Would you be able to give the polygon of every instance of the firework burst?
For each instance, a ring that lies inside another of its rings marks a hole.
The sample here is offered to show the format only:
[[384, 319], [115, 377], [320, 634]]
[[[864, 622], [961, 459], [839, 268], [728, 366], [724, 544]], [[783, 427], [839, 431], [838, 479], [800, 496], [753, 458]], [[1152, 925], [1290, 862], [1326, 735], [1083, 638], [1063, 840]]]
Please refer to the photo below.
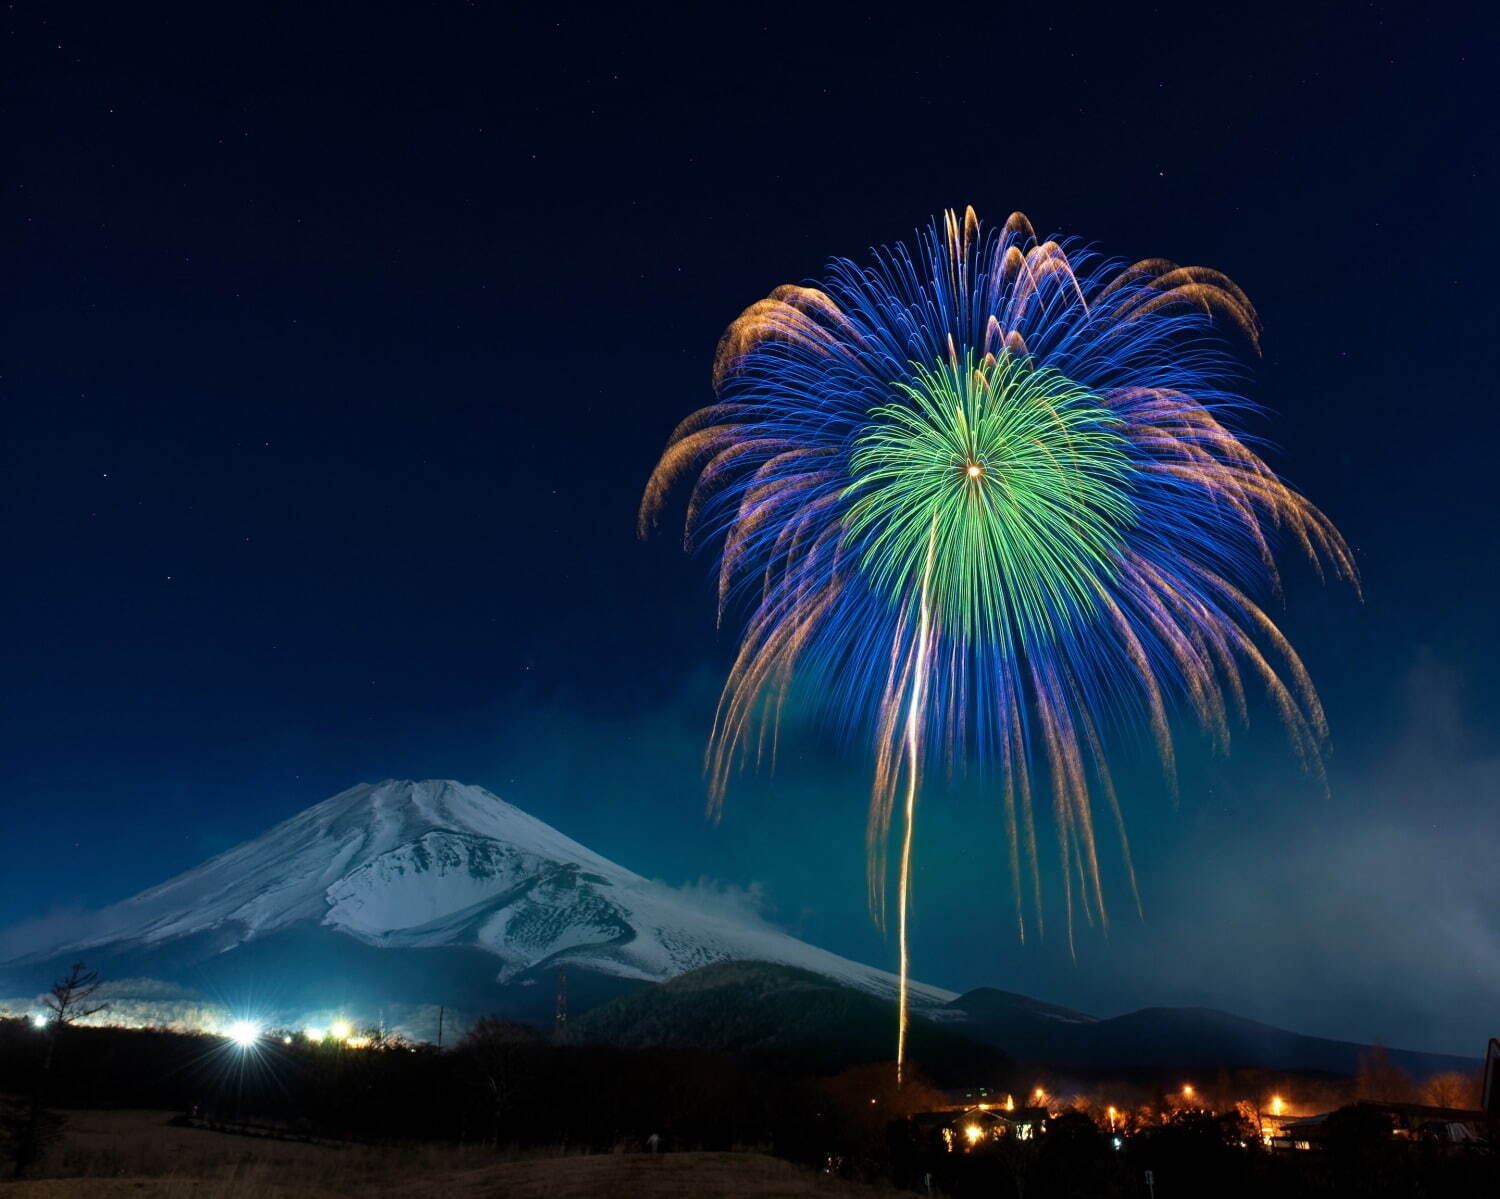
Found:
[[733, 770], [774, 750], [780, 716], [794, 678], [814, 677], [834, 719], [873, 740], [875, 774], [867, 829], [871, 910], [884, 914], [890, 820], [902, 809], [897, 910], [902, 978], [898, 1068], [905, 1049], [908, 903], [913, 828], [921, 778], [936, 762], [992, 764], [1007, 833], [1017, 934], [1044, 927], [1034, 807], [1050, 802], [1070, 950], [1076, 913], [1108, 927], [1095, 833], [1097, 803], [1117, 830], [1131, 893], [1136, 882], [1104, 745], [1118, 726], [1150, 725], [1169, 781], [1176, 779], [1168, 713], [1186, 706], [1218, 748], [1228, 749], [1230, 716], [1245, 717], [1247, 677], [1267, 688], [1303, 761], [1317, 773], [1327, 731], [1318, 699], [1297, 656], [1258, 602], [1278, 585], [1274, 551], [1287, 540], [1341, 577], [1356, 578], [1351, 553], [1329, 520], [1267, 467], [1236, 428], [1249, 406], [1232, 391], [1236, 369], [1217, 330], [1227, 324], [1257, 348], [1259, 324], [1247, 297], [1220, 272], [1153, 259], [1122, 268], [1068, 244], [1038, 240], [1023, 215], [987, 232], [971, 210], [935, 221], [915, 243], [878, 250], [869, 266], [835, 259], [821, 287], [783, 286], [745, 311], [723, 335], [714, 369], [716, 403], [689, 416], [674, 432], [646, 488], [639, 520], [648, 533], [674, 483], [692, 477], [685, 542], [717, 547], [720, 611], [747, 613], [707, 750], [711, 810], [717, 812]]

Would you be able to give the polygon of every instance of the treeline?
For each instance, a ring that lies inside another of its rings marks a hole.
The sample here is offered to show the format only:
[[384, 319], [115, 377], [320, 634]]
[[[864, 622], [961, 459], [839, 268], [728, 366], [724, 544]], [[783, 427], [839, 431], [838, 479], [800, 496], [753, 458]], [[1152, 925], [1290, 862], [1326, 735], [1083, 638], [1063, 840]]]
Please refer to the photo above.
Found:
[[943, 1107], [943, 1097], [918, 1079], [897, 1088], [890, 1064], [861, 1066], [832, 1075], [788, 1072], [786, 1061], [700, 1050], [553, 1044], [527, 1026], [484, 1020], [460, 1045], [445, 1050], [393, 1041], [358, 1048], [270, 1032], [247, 1048], [217, 1036], [79, 1026], [39, 1030], [26, 1021], [0, 1020], [0, 1094], [28, 1096], [38, 1081], [48, 1037], [54, 1038], [46, 1085], [48, 1107], [141, 1107], [195, 1113], [200, 1120], [284, 1134], [357, 1142], [425, 1141], [586, 1152], [645, 1149], [655, 1137], [661, 1150], [753, 1148], [856, 1179], [892, 1181], [920, 1193], [1036, 1199], [1137, 1199], [1150, 1170], [1155, 1199], [1183, 1196], [1427, 1196], [1500, 1193], [1500, 1158], [1398, 1141], [1378, 1118], [1356, 1108], [1333, 1118], [1326, 1152], [1272, 1153], [1261, 1146], [1254, 1124], [1243, 1115], [1183, 1111], [1120, 1139], [1084, 1110], [1070, 1110], [1050, 1120], [1046, 1134], [1028, 1142], [1004, 1137], [968, 1153], [948, 1151], [937, 1125], [909, 1117]]
[[[832, 1138], [878, 1173], [888, 1116], [931, 1106], [936, 1097], [915, 1085], [896, 1092], [888, 1069], [873, 1067], [830, 1078], [790, 1075], [775, 1061], [704, 1050], [553, 1044], [525, 1026], [483, 1020], [460, 1045], [446, 1050], [394, 1041], [356, 1048], [270, 1032], [246, 1049], [223, 1037], [76, 1025], [58, 1030], [46, 1091], [50, 1107], [132, 1107], [176, 1110], [223, 1124], [257, 1124], [293, 1135], [357, 1141], [424, 1140], [603, 1152], [645, 1143], [654, 1135], [663, 1149], [759, 1147], [796, 1161], [821, 1162]], [[0, 1020], [0, 1093], [25, 1096], [36, 1086], [46, 1034], [19, 1020]]]

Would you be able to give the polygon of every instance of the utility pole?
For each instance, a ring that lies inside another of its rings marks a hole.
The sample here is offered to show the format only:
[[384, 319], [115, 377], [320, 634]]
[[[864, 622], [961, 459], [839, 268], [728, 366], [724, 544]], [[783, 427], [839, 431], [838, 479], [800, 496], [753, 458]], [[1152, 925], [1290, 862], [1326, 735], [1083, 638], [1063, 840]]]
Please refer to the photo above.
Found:
[[445, 1005], [440, 1005], [438, 1021], [437, 1042], [437, 1046], [440, 1050], [443, 1044], [444, 1026]]

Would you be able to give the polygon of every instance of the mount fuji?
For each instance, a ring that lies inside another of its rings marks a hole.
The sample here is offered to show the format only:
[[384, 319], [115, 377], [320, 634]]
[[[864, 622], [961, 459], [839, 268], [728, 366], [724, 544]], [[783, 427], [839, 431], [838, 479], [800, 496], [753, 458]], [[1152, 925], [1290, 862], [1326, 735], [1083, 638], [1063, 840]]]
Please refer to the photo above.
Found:
[[[61, 964], [82, 958], [110, 979], [115, 1017], [144, 1023], [183, 1022], [211, 1008], [227, 1014], [251, 1008], [278, 1022], [297, 1023], [337, 1011], [425, 1036], [440, 1006], [459, 1019], [490, 1011], [518, 1019], [551, 1020], [554, 1000], [552, 972], [566, 966], [572, 1001], [580, 1007], [723, 960], [755, 960], [799, 967], [880, 998], [895, 997], [897, 977], [817, 948], [750, 917], [706, 908], [686, 895], [615, 864], [482, 788], [447, 781], [389, 781], [353, 787], [169, 881], [94, 913], [82, 933], [61, 944], [0, 964], [0, 995], [44, 986]], [[956, 996], [935, 987], [912, 984], [912, 1002], [917, 1010], [936, 1011]]]

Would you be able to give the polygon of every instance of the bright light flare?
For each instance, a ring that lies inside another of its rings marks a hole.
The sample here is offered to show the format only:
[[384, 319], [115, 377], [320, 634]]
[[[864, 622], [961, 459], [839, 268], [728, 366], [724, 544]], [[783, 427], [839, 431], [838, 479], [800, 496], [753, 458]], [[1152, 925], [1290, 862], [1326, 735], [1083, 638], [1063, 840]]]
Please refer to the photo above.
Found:
[[977, 1124], [971, 1124], [966, 1126], [965, 1130], [965, 1135], [971, 1145], [976, 1143], [983, 1137], [983, 1130]]
[[353, 1032], [352, 1026], [349, 1022], [340, 1020], [333, 1023], [330, 1028], [331, 1035], [337, 1040], [342, 1041], [347, 1041], [351, 1036]]
[[303, 1029], [303, 1034], [308, 1041], [319, 1042], [324, 1040], [327, 1035], [327, 1029], [314, 1026]]
[[231, 1024], [226, 1031], [226, 1035], [238, 1046], [243, 1049], [247, 1049], [255, 1045], [262, 1033], [262, 1028], [258, 1023], [248, 1020], [240, 1020]]
[[42, 1029], [46, 1027], [48, 1023], [48, 1018], [42, 1014], [35, 1014], [30, 1017], [31, 1022], [35, 1028]]

